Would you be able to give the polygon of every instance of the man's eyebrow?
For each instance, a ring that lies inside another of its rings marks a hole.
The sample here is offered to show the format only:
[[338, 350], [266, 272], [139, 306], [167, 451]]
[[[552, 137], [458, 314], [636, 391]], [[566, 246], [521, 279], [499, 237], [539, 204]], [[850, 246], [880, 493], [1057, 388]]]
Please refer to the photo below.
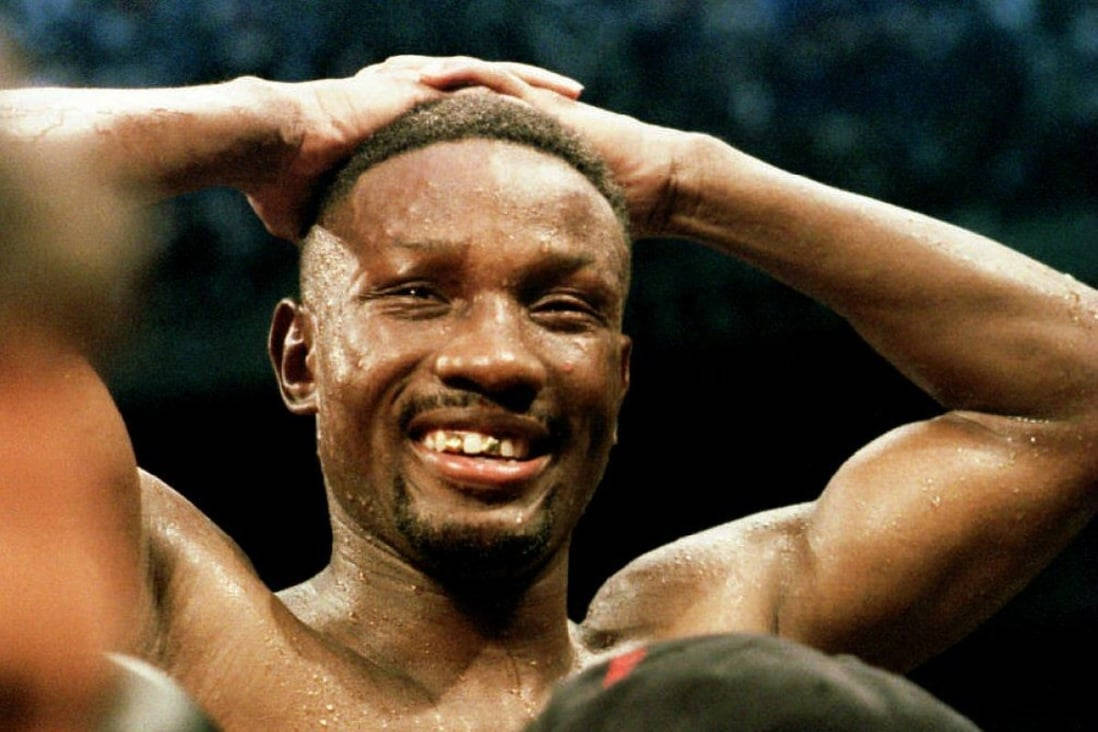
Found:
[[610, 287], [610, 281], [620, 278], [620, 272], [613, 274], [598, 266], [599, 260], [595, 255], [584, 252], [550, 252], [544, 257], [524, 267], [521, 277], [528, 287], [540, 288], [550, 286], [581, 271], [595, 274], [598, 281], [605, 283], [605, 287]]
[[594, 255], [586, 253], [566, 252], [559, 252], [549, 251], [543, 260], [534, 265], [534, 269], [540, 269], [568, 272], [572, 272], [582, 268], [597, 263]]
[[468, 242], [442, 239], [407, 239], [395, 238], [390, 241], [390, 245], [397, 248], [418, 251], [427, 251], [462, 250], [468, 247]]

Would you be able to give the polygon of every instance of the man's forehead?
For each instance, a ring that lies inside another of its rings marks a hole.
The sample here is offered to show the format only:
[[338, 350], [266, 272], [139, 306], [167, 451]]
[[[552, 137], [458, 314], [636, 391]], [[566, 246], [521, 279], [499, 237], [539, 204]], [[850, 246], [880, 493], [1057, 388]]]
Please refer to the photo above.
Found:
[[602, 202], [606, 210], [613, 213], [609, 203], [580, 172], [559, 158], [528, 146], [502, 140], [471, 138], [459, 140], [437, 142], [396, 155], [364, 171], [357, 180], [348, 199], [352, 205], [366, 203], [389, 203], [396, 199], [427, 198], [442, 203], [452, 202], [455, 193], [498, 194], [500, 189], [519, 195], [536, 195], [541, 198], [566, 197]]
[[559, 237], [626, 248], [626, 237], [611, 205], [583, 175], [562, 160], [528, 147], [500, 140], [470, 139], [437, 143], [393, 157], [364, 172], [349, 194], [327, 218], [332, 231], [352, 242], [437, 247], [462, 236], [477, 233], [477, 228], [502, 228], [552, 240]]

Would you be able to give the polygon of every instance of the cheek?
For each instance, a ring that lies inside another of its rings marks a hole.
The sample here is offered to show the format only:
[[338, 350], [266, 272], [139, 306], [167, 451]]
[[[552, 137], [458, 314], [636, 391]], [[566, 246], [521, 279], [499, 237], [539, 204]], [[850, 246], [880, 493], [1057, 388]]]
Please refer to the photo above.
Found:
[[563, 355], [559, 368], [560, 392], [564, 401], [563, 408], [573, 415], [577, 435], [585, 435], [588, 442], [585, 459], [598, 466], [608, 454], [611, 445], [623, 388], [621, 377], [620, 351], [603, 340], [574, 343]]
[[568, 348], [562, 350], [559, 363], [562, 380], [569, 384], [569, 390], [591, 405], [600, 404], [616, 405], [617, 397], [622, 387], [621, 379], [620, 351], [602, 339], [596, 340], [572, 342]]
[[318, 403], [317, 430], [318, 446], [334, 458], [344, 454], [360, 462], [364, 450], [374, 452], [381, 446], [380, 440], [391, 417], [392, 401], [428, 352], [422, 344], [432, 340], [406, 328], [399, 333], [383, 324], [369, 323], [353, 328], [346, 328], [321, 341], [317, 362], [317, 383]]
[[326, 388], [331, 396], [339, 395], [357, 401], [390, 388], [418, 366], [430, 352], [432, 344], [439, 342], [438, 328], [424, 327], [411, 328], [404, 324], [393, 324], [382, 321], [373, 321], [344, 327], [324, 340], [319, 366], [321, 386]]

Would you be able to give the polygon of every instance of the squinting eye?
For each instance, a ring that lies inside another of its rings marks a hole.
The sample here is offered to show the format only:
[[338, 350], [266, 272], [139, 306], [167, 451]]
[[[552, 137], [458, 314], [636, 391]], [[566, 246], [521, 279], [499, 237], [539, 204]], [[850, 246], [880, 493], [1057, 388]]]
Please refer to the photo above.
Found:
[[536, 304], [532, 309], [532, 313], [535, 318], [551, 328], [567, 331], [575, 331], [584, 330], [596, 324], [605, 324], [605, 319], [601, 312], [588, 303], [578, 298], [566, 296], [548, 298]]
[[374, 293], [374, 297], [403, 300], [418, 301], [444, 302], [446, 298], [434, 284], [427, 282], [409, 282], [380, 289]]
[[574, 300], [552, 300], [539, 305], [538, 310], [542, 312], [589, 312], [590, 308]]
[[365, 303], [372, 303], [371, 307], [377, 308], [379, 312], [402, 318], [420, 319], [436, 317], [447, 312], [450, 304], [443, 290], [433, 283], [420, 281], [385, 285], [381, 286], [363, 295], [360, 299]]
[[394, 290], [392, 294], [418, 299], [427, 299], [437, 297], [437, 294], [427, 287], [420, 285], [412, 285]]

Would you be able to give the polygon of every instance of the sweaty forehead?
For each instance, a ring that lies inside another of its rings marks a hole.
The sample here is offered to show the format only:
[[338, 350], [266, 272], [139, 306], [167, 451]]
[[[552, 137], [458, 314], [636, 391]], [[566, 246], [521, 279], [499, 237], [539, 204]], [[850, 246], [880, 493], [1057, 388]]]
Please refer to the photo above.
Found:
[[569, 241], [611, 251], [615, 259], [628, 256], [625, 235], [611, 205], [584, 176], [562, 160], [526, 146], [498, 140], [470, 139], [437, 143], [390, 158], [363, 173], [345, 199], [331, 208], [321, 224], [349, 243], [367, 247], [395, 243], [428, 243], [452, 236], [539, 237], [549, 241]]

